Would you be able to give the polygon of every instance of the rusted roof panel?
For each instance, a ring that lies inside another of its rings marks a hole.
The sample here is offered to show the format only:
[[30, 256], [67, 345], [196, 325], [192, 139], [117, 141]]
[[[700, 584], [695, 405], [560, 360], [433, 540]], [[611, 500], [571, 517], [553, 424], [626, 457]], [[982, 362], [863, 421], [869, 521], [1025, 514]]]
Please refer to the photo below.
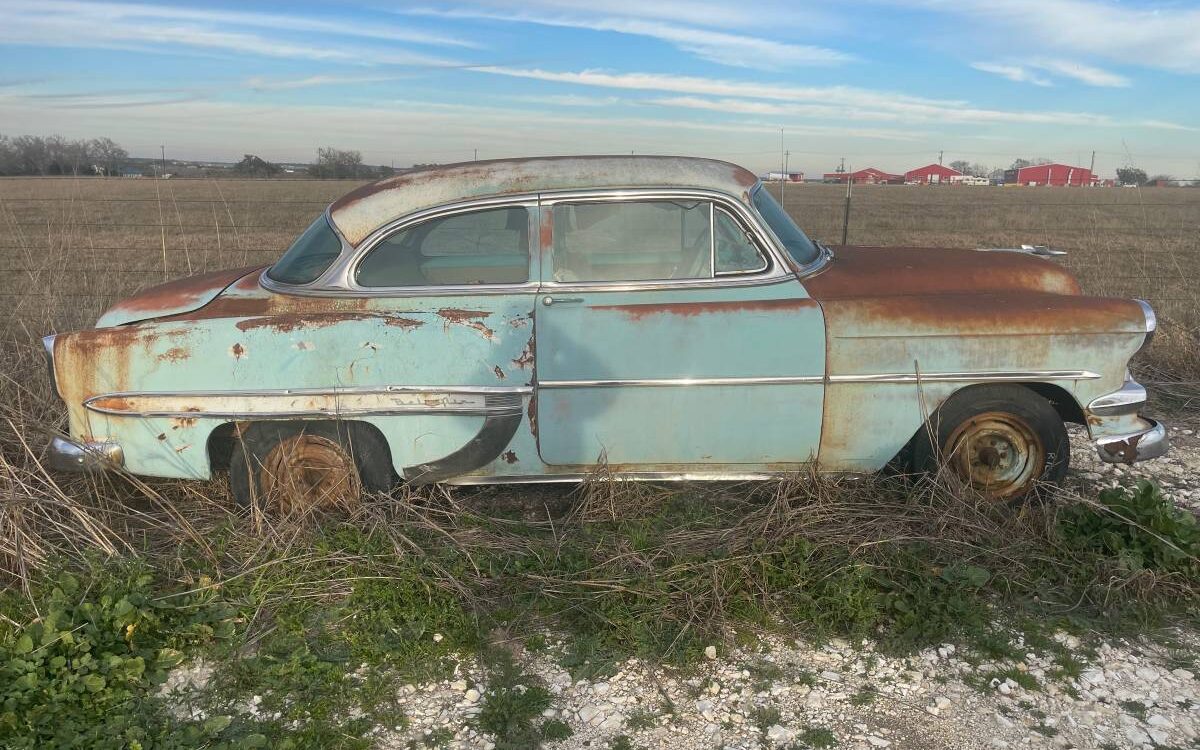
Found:
[[357, 245], [373, 231], [388, 222], [414, 212], [465, 199], [560, 190], [625, 187], [690, 187], [721, 191], [743, 199], [758, 179], [749, 170], [727, 162], [699, 158], [652, 156], [582, 156], [578, 157], [548, 157], [467, 162], [412, 171], [363, 186], [337, 200], [330, 208], [330, 216], [350, 244]]

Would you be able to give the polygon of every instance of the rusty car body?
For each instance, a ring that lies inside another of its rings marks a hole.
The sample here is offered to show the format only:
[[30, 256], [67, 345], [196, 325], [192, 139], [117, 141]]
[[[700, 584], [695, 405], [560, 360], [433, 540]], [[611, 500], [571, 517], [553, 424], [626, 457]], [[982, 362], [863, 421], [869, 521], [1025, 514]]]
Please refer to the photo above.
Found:
[[[657, 479], [764, 478], [811, 467], [830, 472], [873, 472], [896, 460], [951, 403], [968, 405], [976, 388], [1048, 405], [1059, 420], [1084, 424], [1104, 461], [1129, 462], [1159, 456], [1168, 448], [1164, 426], [1141, 415], [1147, 392], [1129, 377], [1127, 364], [1155, 332], [1154, 311], [1143, 301], [1085, 296], [1064, 267], [1026, 254], [892, 247], [826, 247], [809, 241], [749, 171], [721, 161], [670, 157], [556, 157], [469, 163], [411, 171], [358, 189], [331, 204], [276, 265], [197, 275], [144, 291], [106, 311], [93, 328], [45, 338], [56, 393], [67, 403], [70, 434], [52, 441], [50, 462], [63, 470], [120, 466], [137, 475], [201, 479], [238, 460], [248, 430], [263, 423], [296, 425], [353, 454], [353, 440], [372, 441], [393, 480], [460, 484], [576, 480], [603, 465], [620, 476]], [[1065, 470], [1052, 445], [1020, 440], [975, 414], [966, 439], [986, 443], [964, 463], [963, 477], [1001, 496], [1023, 494], [1050, 461]]]

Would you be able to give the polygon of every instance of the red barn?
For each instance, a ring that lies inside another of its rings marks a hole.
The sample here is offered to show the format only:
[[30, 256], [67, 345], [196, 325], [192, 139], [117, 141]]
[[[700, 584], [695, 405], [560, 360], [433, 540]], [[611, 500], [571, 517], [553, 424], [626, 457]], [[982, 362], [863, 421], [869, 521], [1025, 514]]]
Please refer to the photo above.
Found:
[[963, 173], [940, 164], [930, 164], [905, 172], [904, 183], [930, 184], [947, 183], [954, 178], [963, 178]]
[[1050, 164], [1034, 165], [1016, 169], [1005, 170], [1005, 183], [1027, 186], [1090, 186], [1099, 182], [1098, 178], [1087, 168], [1055, 163]]
[[827, 183], [844, 183], [850, 180], [855, 184], [882, 184], [903, 182], [903, 176], [887, 173], [875, 168], [867, 168], [853, 172], [843, 172], [825, 173], [822, 180]]

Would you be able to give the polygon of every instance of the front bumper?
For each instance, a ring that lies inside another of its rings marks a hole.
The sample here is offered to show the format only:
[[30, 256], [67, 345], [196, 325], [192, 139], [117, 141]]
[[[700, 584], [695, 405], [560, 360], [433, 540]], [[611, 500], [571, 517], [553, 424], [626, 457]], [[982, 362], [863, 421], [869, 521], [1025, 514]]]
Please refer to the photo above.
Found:
[[111, 441], [104, 441], [80, 443], [61, 437], [56, 436], [51, 441], [48, 453], [48, 463], [53, 470], [68, 472], [93, 472], [120, 468], [124, 463], [124, 456], [120, 445]]
[[1128, 378], [1120, 390], [1094, 399], [1085, 410], [1087, 419], [1100, 459], [1107, 463], [1132, 463], [1164, 456], [1170, 447], [1165, 426], [1158, 422], [1139, 415], [1146, 402], [1146, 388]]
[[1165, 427], [1160, 423], [1153, 420], [1141, 418], [1150, 425], [1145, 429], [1123, 436], [1100, 438], [1095, 441], [1101, 460], [1107, 463], [1123, 463], [1127, 464], [1159, 457], [1165, 455], [1169, 448], [1169, 443]]

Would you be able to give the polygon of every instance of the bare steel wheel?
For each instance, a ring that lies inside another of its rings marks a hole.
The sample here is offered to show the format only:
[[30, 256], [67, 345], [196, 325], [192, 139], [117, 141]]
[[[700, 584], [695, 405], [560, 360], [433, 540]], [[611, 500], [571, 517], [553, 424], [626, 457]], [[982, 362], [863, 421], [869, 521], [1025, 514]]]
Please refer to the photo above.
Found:
[[359, 504], [363, 492], [387, 492], [394, 479], [391, 456], [386, 441], [370, 427], [352, 422], [314, 421], [310, 422], [261, 422], [248, 425], [242, 430], [230, 460], [230, 482], [235, 499], [244, 506], [255, 504], [261, 509], [284, 514], [314, 510], [349, 509]]
[[951, 434], [946, 444], [947, 464], [952, 467], [958, 476], [977, 490], [997, 499], [1006, 499], [1025, 490], [1034, 480], [1042, 475], [1045, 465], [1045, 452], [1044, 445], [1034, 429], [1023, 419], [1013, 414], [993, 411], [980, 414], [962, 423]]
[[940, 407], [914, 439], [912, 451], [913, 469], [933, 472], [941, 462], [964, 482], [986, 497], [1000, 501], [1015, 500], [1029, 496], [1042, 483], [1056, 483], [1064, 477], [1069, 466], [1069, 441], [1062, 419], [1052, 404], [1037, 393], [1021, 385], [975, 385], [956, 393]]
[[263, 463], [259, 484], [263, 497], [267, 504], [286, 514], [295, 510], [345, 508], [351, 507], [359, 502], [362, 491], [357, 469], [352, 458], [337, 442], [318, 435], [302, 434], [280, 442], [269, 452]]

